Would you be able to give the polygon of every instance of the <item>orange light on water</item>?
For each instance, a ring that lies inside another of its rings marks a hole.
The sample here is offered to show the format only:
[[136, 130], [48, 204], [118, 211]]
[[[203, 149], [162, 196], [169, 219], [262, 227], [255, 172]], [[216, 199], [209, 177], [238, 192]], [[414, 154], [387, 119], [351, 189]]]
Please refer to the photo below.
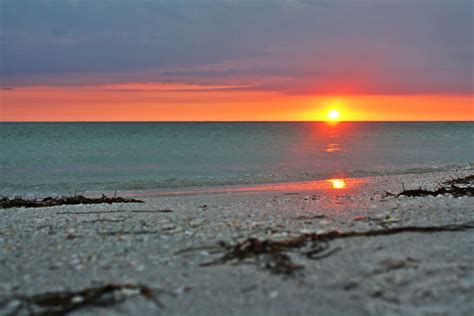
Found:
[[340, 145], [336, 143], [331, 143], [326, 146], [325, 151], [328, 153], [332, 153], [341, 151], [342, 149]]
[[327, 181], [330, 182], [332, 188], [335, 189], [342, 189], [346, 188], [347, 184], [346, 180], [344, 179], [331, 179]]

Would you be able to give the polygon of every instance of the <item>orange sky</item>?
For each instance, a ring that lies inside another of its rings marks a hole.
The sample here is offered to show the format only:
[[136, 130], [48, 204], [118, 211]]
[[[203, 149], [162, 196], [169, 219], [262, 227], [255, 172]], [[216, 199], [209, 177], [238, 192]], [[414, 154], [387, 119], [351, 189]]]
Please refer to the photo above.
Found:
[[473, 95], [345, 95], [337, 96], [323, 95], [290, 95], [278, 92], [244, 90], [243, 86], [216, 85], [208, 86], [184, 84], [149, 84], [132, 83], [89, 87], [22, 87], [11, 89], [2, 89], [0, 98], [1, 106], [0, 121], [239, 121], [243, 120], [260, 121], [297, 121], [326, 120], [328, 111], [335, 108], [341, 112], [341, 120], [383, 121], [400, 120], [474, 120]]

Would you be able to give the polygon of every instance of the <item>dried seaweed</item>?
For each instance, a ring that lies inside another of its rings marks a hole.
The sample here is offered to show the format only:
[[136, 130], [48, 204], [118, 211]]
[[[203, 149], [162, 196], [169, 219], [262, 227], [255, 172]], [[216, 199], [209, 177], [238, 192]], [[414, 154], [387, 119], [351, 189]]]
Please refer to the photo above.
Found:
[[465, 177], [453, 179], [446, 181], [435, 190], [428, 190], [420, 188], [407, 190], [403, 187], [403, 191], [397, 194], [386, 190], [382, 197], [399, 197], [403, 196], [410, 197], [417, 197], [447, 195], [457, 198], [462, 197], [474, 197], [474, 175], [470, 175]]
[[[15, 295], [5, 298], [0, 301], [0, 310], [4, 310], [6, 315], [17, 315], [25, 309], [31, 315], [66, 315], [81, 309], [95, 307], [109, 307], [120, 304], [132, 297], [140, 296], [152, 302], [161, 309], [165, 307], [160, 301], [157, 296], [161, 294], [166, 294], [170, 296], [175, 296], [172, 292], [151, 288], [147, 286], [138, 284], [117, 284], [111, 283], [96, 287], [92, 287], [77, 291], [71, 291], [49, 292], [30, 296], [20, 295]], [[12, 311], [5, 311], [5, 310], [12, 302], [16, 302], [17, 304]]]
[[448, 194], [454, 197], [462, 197], [466, 196], [470, 197], [474, 196], [474, 187], [460, 187], [454, 184], [449, 185], [451, 186], [446, 187], [442, 187], [435, 190], [427, 190], [419, 188], [420, 189], [405, 190], [396, 195], [398, 197], [403, 196], [412, 197], [435, 196], [441, 195]]
[[463, 197], [474, 197], [474, 175], [471, 175], [461, 178], [454, 179], [444, 182], [444, 186], [441, 186], [434, 190], [429, 190], [420, 188], [407, 190], [403, 187], [403, 191], [397, 194], [386, 190], [382, 197], [398, 197], [402, 196], [411, 197], [437, 196], [441, 195], [449, 195], [456, 198]]
[[464, 177], [450, 180], [445, 182], [445, 184], [452, 185], [473, 185], [474, 183], [474, 175], [471, 175]]
[[303, 240], [296, 239], [280, 241], [262, 240], [255, 238], [249, 238], [241, 242], [234, 245], [229, 245], [224, 242], [218, 243], [224, 252], [224, 255], [216, 260], [210, 262], [202, 263], [201, 266], [208, 266], [227, 263], [233, 261], [242, 263], [247, 259], [256, 259], [259, 266], [260, 266], [264, 269], [276, 274], [294, 275], [296, 271], [300, 270], [304, 266], [294, 264], [288, 254], [283, 252], [289, 248], [294, 248], [302, 246], [305, 241]]
[[11, 199], [7, 197], [0, 198], [0, 208], [29, 207], [29, 208], [46, 207], [62, 205], [92, 204], [98, 204], [127, 203], [143, 203], [143, 201], [135, 199], [130, 198], [116, 197], [108, 197], [103, 195], [99, 198], [88, 198], [82, 195], [75, 195], [71, 196], [53, 197], [48, 197], [41, 199], [24, 199], [21, 197], [15, 197]]
[[[250, 263], [255, 264], [259, 267], [272, 273], [290, 276], [295, 276], [296, 272], [304, 268], [304, 266], [294, 263], [288, 253], [290, 251], [298, 250], [300, 255], [302, 255], [309, 259], [318, 260], [325, 258], [340, 250], [340, 248], [336, 248], [330, 249], [330, 241], [337, 239], [391, 235], [402, 233], [428, 233], [458, 231], [464, 231], [470, 229], [474, 229], [474, 222], [447, 225], [441, 226], [418, 226], [392, 227], [378, 230], [339, 232], [341, 231], [332, 231], [325, 233], [307, 233], [283, 240], [262, 240], [255, 238], [249, 238], [235, 244], [230, 244], [223, 242], [218, 243], [220, 250], [223, 255], [215, 260], [208, 262], [202, 263], [201, 266], [208, 266], [231, 263]], [[178, 253], [184, 253], [187, 250], [183, 250]]]

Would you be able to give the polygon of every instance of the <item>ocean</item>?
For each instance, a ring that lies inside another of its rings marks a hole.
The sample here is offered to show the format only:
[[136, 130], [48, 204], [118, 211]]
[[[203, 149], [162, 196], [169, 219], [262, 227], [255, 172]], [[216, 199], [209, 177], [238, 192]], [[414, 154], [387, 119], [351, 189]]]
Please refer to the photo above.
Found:
[[177, 123], [150, 122], [102, 123], [0, 123], [0, 194], [4, 196], [20, 195], [33, 196], [56, 195], [89, 192], [121, 192], [178, 190], [189, 187], [202, 187], [313, 180], [340, 177], [360, 177], [411, 172], [417, 173], [468, 165], [474, 162], [474, 123], [470, 122], [345, 122], [334, 124], [319, 122], [235, 122]]

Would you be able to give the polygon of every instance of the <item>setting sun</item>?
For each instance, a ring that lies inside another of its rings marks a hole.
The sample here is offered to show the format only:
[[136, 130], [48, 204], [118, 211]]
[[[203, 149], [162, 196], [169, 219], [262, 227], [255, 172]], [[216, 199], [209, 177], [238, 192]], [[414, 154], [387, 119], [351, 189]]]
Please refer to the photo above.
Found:
[[338, 120], [340, 116], [340, 112], [336, 110], [332, 110], [328, 112], [328, 118], [331, 120]]

